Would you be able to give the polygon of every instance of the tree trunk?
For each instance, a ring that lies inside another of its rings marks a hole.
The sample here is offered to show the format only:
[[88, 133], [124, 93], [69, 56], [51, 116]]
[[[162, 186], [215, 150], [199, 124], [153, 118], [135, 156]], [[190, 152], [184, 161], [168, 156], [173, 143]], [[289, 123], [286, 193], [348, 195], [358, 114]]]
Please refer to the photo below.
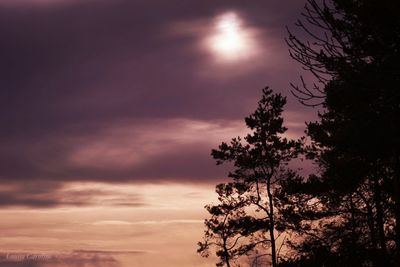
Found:
[[368, 225], [370, 233], [372, 253], [372, 266], [374, 267], [378, 267], [379, 265], [379, 263], [377, 259], [377, 243], [375, 235], [374, 215], [373, 212], [372, 208], [368, 202], [367, 201], [369, 200], [367, 200], [363, 202], [365, 202], [367, 210], [367, 217]]
[[380, 260], [386, 267], [387, 257], [387, 253], [386, 238], [384, 228], [384, 216], [382, 204], [382, 198], [381, 191], [377, 174], [373, 177], [374, 184], [373, 185], [373, 194], [376, 210], [376, 220], [377, 224], [379, 241], [380, 249]]
[[[356, 222], [355, 215], [356, 214], [354, 205], [353, 198], [352, 194], [349, 195], [350, 200], [350, 204], [351, 220], [351, 227], [352, 225], [351, 234], [351, 241], [352, 243], [350, 247], [350, 253], [352, 256], [353, 257], [357, 257], [357, 253], [354, 252], [354, 248], [356, 243], [357, 243], [357, 226]], [[358, 261], [358, 258], [357, 259]]]
[[276, 267], [277, 266], [276, 243], [275, 245], [274, 227], [275, 229], [274, 222], [274, 207], [271, 189], [271, 178], [267, 178], [267, 189], [269, 209], [269, 219], [270, 221], [269, 230], [271, 246], [272, 267]]
[[230, 262], [229, 251], [227, 247], [226, 240], [225, 238], [223, 241], [223, 246], [226, 265], [227, 267], [231, 267]]
[[400, 165], [399, 157], [396, 152], [395, 155], [395, 163], [394, 170], [395, 168], [394, 177], [394, 188], [395, 210], [395, 218], [396, 222], [395, 229], [395, 241], [396, 245], [395, 258], [395, 262], [394, 266], [400, 266]]

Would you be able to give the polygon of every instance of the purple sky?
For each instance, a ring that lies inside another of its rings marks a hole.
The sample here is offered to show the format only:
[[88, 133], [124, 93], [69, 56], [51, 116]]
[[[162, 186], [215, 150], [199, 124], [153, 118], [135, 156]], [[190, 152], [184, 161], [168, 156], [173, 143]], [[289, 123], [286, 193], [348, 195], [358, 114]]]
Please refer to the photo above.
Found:
[[[0, 214], [1, 218], [0, 259], [8, 251], [49, 251], [58, 258], [46, 263], [52, 266], [81, 266], [82, 262], [103, 266], [96, 259], [104, 259], [104, 266], [149, 267], [158, 266], [161, 258], [164, 266], [208, 266], [213, 260], [206, 262], [196, 254], [196, 243], [202, 236], [202, 221], [206, 215], [203, 206], [214, 199], [213, 187], [226, 177], [227, 167], [217, 167], [209, 152], [222, 142], [246, 133], [243, 118], [255, 109], [263, 87], [267, 86], [289, 97], [285, 115], [289, 138], [303, 135], [304, 122], [315, 117], [316, 110], [303, 107], [290, 94], [290, 82], [298, 83], [301, 67], [290, 58], [284, 39], [287, 35], [285, 26], [292, 26], [300, 15], [305, 2], [291, 0], [237, 1], [209, 0], [205, 1], [167, 0], [0, 0], [0, 180]], [[233, 14], [240, 20], [240, 32], [248, 42], [243, 53], [229, 52], [230, 59], [217, 54], [209, 44], [215, 36], [217, 20]]]
[[[224, 139], [211, 141], [198, 135], [192, 142], [181, 142], [173, 136], [181, 134], [196, 135], [190, 124], [209, 123], [216, 128], [241, 120], [254, 108], [262, 88], [267, 85], [289, 97], [287, 121], [298, 128], [308, 116], [304, 112], [314, 112], [299, 105], [289, 94], [289, 82], [297, 82], [299, 67], [289, 57], [284, 41], [286, 25], [293, 25], [304, 4], [300, 1], [143, 1], [113, 1], [1, 0], [0, 4], [1, 62], [0, 121], [2, 125], [0, 132], [0, 159], [2, 163], [0, 177], [4, 182], [34, 180], [60, 182], [68, 180], [134, 181], [145, 182], [153, 180], [206, 181], [222, 174], [215, 169], [209, 156], [210, 149]], [[214, 62], [209, 52], [198, 48], [198, 44], [215, 16], [225, 12], [236, 12], [245, 20], [246, 26], [256, 31], [256, 39], [261, 49], [260, 56], [244, 62], [237, 62], [223, 65]], [[118, 156], [129, 157], [145, 147], [160, 145], [160, 150], [146, 156], [137, 164], [118, 164]], [[76, 162], [78, 153], [87, 154], [87, 164]], [[91, 144], [93, 151], [80, 151]], [[101, 158], [102, 164], [89, 164]]]

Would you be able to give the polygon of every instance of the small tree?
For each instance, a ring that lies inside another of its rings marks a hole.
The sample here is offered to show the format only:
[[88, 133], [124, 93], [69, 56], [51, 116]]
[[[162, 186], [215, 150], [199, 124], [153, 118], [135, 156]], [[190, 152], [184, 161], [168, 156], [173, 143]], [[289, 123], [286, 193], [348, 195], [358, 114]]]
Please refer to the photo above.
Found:
[[[206, 206], [213, 218], [205, 221], [206, 229], [206, 240], [213, 240], [214, 242], [200, 243], [200, 251], [204, 251], [214, 244], [225, 253], [218, 254], [229, 267], [229, 258], [252, 254], [258, 256], [270, 256], [272, 266], [276, 267], [278, 262], [277, 233], [276, 220], [279, 212], [275, 208], [279, 201], [274, 195], [275, 189], [279, 187], [279, 182], [289, 175], [293, 176], [293, 172], [289, 171], [286, 166], [288, 162], [297, 156], [301, 148], [301, 142], [289, 140], [283, 136], [287, 129], [283, 124], [282, 111], [287, 99], [281, 95], [273, 93], [271, 89], [265, 88], [261, 99], [255, 112], [245, 119], [246, 125], [252, 132], [242, 139], [240, 137], [232, 139], [230, 143], [222, 143], [218, 149], [212, 150], [212, 155], [216, 160], [218, 165], [227, 162], [233, 163], [234, 169], [228, 176], [234, 180], [226, 186], [217, 187], [220, 197], [221, 204]], [[234, 244], [239, 247], [233, 247], [230, 252], [223, 238], [234, 238]], [[225, 191], [221, 199], [220, 188], [230, 188]], [[233, 234], [227, 236], [226, 233]]]
[[234, 183], [227, 183], [225, 184], [220, 184], [216, 186], [216, 191], [218, 195], [219, 205], [207, 205], [206, 208], [212, 217], [204, 221], [206, 228], [203, 242], [198, 243], [199, 247], [198, 251], [203, 257], [208, 257], [210, 247], [216, 247], [216, 254], [220, 260], [216, 266], [221, 266], [225, 265], [229, 267], [239, 258], [251, 251], [254, 247], [254, 243], [250, 241], [254, 240], [254, 229], [262, 228], [257, 224], [263, 224], [264, 222], [247, 215], [245, 209], [248, 203]]

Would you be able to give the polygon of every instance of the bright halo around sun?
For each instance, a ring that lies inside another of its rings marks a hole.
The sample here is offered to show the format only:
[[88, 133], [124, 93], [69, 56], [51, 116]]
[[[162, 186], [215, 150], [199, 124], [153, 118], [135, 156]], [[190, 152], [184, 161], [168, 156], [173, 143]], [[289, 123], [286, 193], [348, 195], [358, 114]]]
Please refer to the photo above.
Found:
[[218, 60], [227, 61], [234, 61], [248, 58], [254, 54], [255, 50], [255, 41], [252, 35], [252, 31], [244, 26], [243, 21], [235, 12], [230, 12], [221, 15], [216, 18], [211, 35], [207, 39], [207, 46], [214, 54]]

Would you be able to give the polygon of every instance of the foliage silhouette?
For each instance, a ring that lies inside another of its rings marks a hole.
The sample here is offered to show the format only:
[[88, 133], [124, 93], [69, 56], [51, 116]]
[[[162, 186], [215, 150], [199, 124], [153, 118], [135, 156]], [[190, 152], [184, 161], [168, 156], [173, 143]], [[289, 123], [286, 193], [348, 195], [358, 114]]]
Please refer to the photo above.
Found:
[[299, 261], [316, 256], [306, 252], [306, 248], [312, 244], [313, 250], [325, 246], [340, 266], [400, 266], [400, 129], [400, 92], [398, 88], [400, 73], [398, 66], [400, 59], [400, 3], [393, 1], [357, 0], [334, 0], [321, 3], [313, 0], [309, 0], [304, 14], [306, 23], [298, 22], [298, 26], [308, 33], [312, 40], [302, 41], [289, 32], [288, 42], [292, 57], [299, 62], [317, 78], [318, 83], [312, 91], [304, 81], [302, 87], [294, 86], [293, 92], [303, 104], [313, 106], [321, 104], [324, 110], [319, 114], [319, 121], [308, 124], [307, 133], [312, 142], [307, 155], [320, 165], [320, 175], [311, 177], [308, 181], [296, 181], [286, 187], [293, 193], [287, 199], [287, 206], [295, 205], [294, 200], [301, 197], [311, 199], [311, 205], [287, 209], [296, 211], [297, 222], [287, 227], [309, 235], [302, 244], [297, 244]]
[[228, 174], [232, 182], [218, 185], [216, 190], [219, 196], [219, 204], [206, 207], [212, 218], [205, 221], [206, 228], [204, 241], [199, 243], [199, 252], [206, 257], [211, 246], [217, 247], [217, 254], [221, 261], [216, 266], [225, 265], [230, 266], [243, 255], [249, 255], [259, 262], [261, 256], [271, 261], [271, 265], [275, 267], [278, 263], [279, 251], [277, 247], [277, 236], [279, 225], [279, 212], [276, 208], [280, 200], [274, 194], [279, 187], [282, 180], [296, 175], [285, 166], [301, 152], [301, 141], [289, 140], [283, 136], [287, 129], [283, 124], [282, 111], [287, 99], [279, 94], [274, 94], [271, 89], [265, 88], [261, 99], [255, 112], [245, 119], [246, 125], [251, 131], [244, 139], [234, 137], [229, 144], [223, 142], [218, 149], [212, 150], [212, 155], [216, 160], [218, 164], [229, 162], [233, 163], [234, 170]]
[[[309, 37], [304, 42], [290, 31], [287, 41], [292, 58], [301, 63], [304, 69], [314, 75], [316, 81], [311, 87], [301, 76], [301, 86], [292, 84], [292, 93], [304, 106], [321, 107], [318, 121], [308, 123], [306, 132], [311, 142], [302, 147], [302, 141], [289, 141], [281, 137], [285, 130], [281, 114], [286, 100], [266, 89], [256, 112], [246, 119], [246, 124], [254, 132], [243, 139], [235, 138], [228, 144], [224, 143], [212, 153], [218, 164], [231, 161], [234, 165], [234, 171], [228, 174], [234, 181], [217, 186], [220, 204], [207, 206], [212, 218], [206, 221], [205, 241], [200, 243], [200, 252], [205, 253], [213, 246], [217, 246], [217, 255], [221, 258], [220, 266], [237, 264], [236, 260], [246, 255], [258, 259], [266, 255], [271, 259], [271, 265], [284, 267], [293, 266], [400, 266], [400, 91], [398, 87], [400, 79], [400, 2], [387, 0], [308, 0], [303, 17], [297, 24]], [[303, 153], [318, 165], [320, 171], [305, 178], [301, 177], [286, 167], [287, 163], [299, 154]], [[287, 254], [279, 258], [275, 234], [287, 233], [290, 239], [282, 243]]]

